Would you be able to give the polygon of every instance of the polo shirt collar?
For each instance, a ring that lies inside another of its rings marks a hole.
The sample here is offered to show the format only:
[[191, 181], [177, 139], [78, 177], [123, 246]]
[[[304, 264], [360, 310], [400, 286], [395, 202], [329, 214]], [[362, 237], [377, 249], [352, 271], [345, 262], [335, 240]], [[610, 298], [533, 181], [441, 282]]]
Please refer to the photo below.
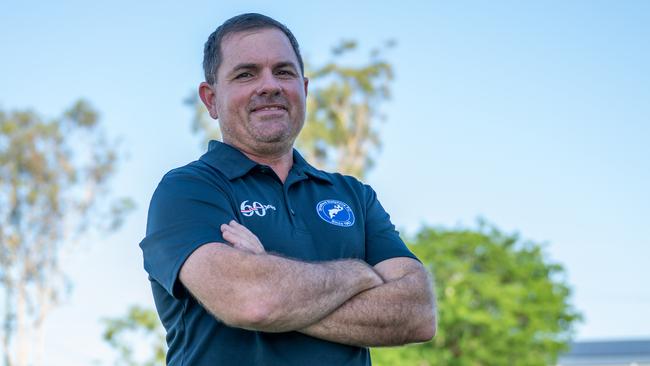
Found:
[[[211, 140], [208, 146], [208, 151], [200, 157], [200, 160], [220, 171], [230, 180], [232, 180], [243, 176], [250, 172], [253, 168], [259, 165], [235, 148], [219, 141]], [[325, 173], [315, 168], [304, 159], [295, 148], [293, 151], [293, 169], [295, 173], [299, 174], [303, 173], [308, 176], [314, 178], [333, 184], [331, 178]]]
[[310, 177], [322, 180], [330, 184], [334, 184], [329, 176], [329, 175], [322, 171], [317, 169], [308, 163], [295, 148], [293, 151], [293, 165], [292, 169], [299, 175], [303, 173]]
[[238, 178], [246, 174], [258, 164], [251, 160], [238, 150], [231, 146], [216, 140], [210, 140], [208, 147], [208, 151], [199, 159], [220, 171], [230, 180]]

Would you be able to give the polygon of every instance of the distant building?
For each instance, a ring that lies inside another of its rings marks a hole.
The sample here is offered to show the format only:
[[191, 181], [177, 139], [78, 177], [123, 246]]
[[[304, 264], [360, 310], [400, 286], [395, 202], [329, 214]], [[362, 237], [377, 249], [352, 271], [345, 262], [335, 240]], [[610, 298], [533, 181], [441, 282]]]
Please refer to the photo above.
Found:
[[650, 340], [632, 340], [628, 341], [602, 341], [576, 342], [572, 343], [569, 352], [561, 356], [558, 362], [558, 366], [650, 366]]

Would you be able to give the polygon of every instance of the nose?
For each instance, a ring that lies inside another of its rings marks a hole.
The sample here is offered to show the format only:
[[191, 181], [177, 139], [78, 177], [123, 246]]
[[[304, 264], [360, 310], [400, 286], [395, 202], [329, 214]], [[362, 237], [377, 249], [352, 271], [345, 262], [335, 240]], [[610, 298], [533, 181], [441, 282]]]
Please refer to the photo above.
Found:
[[262, 73], [262, 77], [260, 78], [259, 83], [257, 90], [257, 95], [262, 95], [273, 96], [281, 94], [282, 89], [281, 85], [279, 81], [271, 71], [266, 71]]

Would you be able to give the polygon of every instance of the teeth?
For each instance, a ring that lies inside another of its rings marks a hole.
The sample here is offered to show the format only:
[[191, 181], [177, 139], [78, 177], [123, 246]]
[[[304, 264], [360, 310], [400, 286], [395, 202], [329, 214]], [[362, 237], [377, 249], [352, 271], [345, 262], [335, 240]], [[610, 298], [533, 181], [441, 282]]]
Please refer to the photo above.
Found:
[[282, 108], [278, 107], [265, 107], [258, 109], [259, 110], [279, 110]]

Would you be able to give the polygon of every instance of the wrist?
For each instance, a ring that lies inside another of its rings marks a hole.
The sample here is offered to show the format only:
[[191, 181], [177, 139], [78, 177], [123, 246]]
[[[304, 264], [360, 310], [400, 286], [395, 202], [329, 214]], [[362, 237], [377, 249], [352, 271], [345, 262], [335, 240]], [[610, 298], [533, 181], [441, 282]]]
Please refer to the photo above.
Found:
[[362, 290], [367, 290], [381, 285], [385, 283], [382, 277], [370, 266], [366, 263], [360, 260], [354, 260], [357, 272], [357, 276], [354, 276], [359, 279], [363, 288]]

